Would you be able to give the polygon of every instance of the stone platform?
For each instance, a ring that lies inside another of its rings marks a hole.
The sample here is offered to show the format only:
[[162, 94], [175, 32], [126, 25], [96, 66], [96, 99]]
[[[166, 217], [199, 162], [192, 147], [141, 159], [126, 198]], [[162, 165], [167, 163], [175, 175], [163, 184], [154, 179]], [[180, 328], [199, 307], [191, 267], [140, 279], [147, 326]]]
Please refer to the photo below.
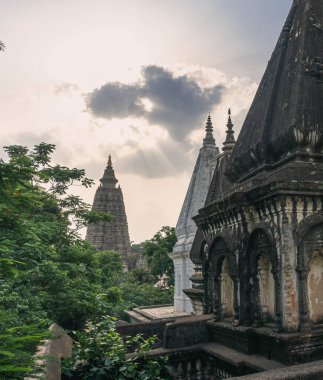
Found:
[[270, 360], [275, 360], [288, 365], [323, 359], [323, 329], [312, 330], [306, 333], [276, 333], [272, 327], [262, 327], [258, 328], [248, 327], [236, 327], [224, 322], [216, 322], [208, 321], [207, 325], [211, 340], [231, 348], [248, 355], [261, 355]]
[[188, 317], [192, 315], [190, 313], [182, 312], [175, 311], [173, 303], [168, 305], [157, 305], [149, 307], [135, 308], [130, 311], [125, 311], [129, 318], [131, 323], [140, 323], [152, 321], [165, 320], [173, 320], [178, 318]]

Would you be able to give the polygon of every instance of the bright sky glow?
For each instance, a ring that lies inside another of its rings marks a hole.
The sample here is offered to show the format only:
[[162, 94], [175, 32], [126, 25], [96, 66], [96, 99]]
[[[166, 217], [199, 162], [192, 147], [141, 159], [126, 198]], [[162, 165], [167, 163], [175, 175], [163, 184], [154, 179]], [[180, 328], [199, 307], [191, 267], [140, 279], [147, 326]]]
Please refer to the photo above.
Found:
[[[104, 170], [108, 155], [111, 154], [116, 174], [124, 194], [131, 240], [138, 242], [149, 238], [164, 225], [175, 226], [204, 133], [206, 114], [211, 111], [217, 144], [221, 147], [224, 140], [227, 108], [231, 107], [235, 130], [239, 130], [288, 12], [292, 0], [54, 0], [0, 0], [1, 27], [0, 38], [6, 45], [6, 51], [0, 54], [0, 131], [1, 145], [16, 144], [31, 146], [42, 141], [56, 144], [55, 161], [64, 165], [85, 168], [89, 177], [94, 178], [97, 184]], [[95, 190], [94, 186], [91, 190], [75, 189], [91, 204]]]

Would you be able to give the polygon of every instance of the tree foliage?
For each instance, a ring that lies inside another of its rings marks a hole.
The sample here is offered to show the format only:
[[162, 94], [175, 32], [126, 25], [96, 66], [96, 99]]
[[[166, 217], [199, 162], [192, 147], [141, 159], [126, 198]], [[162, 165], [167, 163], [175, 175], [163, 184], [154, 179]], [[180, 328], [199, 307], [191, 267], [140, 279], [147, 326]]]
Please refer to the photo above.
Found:
[[71, 195], [68, 191], [72, 185], [90, 186], [93, 182], [85, 176], [84, 170], [70, 169], [63, 166], [51, 164], [51, 155], [54, 150], [54, 145], [42, 143], [30, 151], [26, 147], [16, 146], [4, 147], [9, 157], [9, 162], [0, 161], [0, 250], [2, 259], [15, 261], [15, 267], [22, 272], [17, 278], [9, 278], [0, 273], [0, 295], [3, 305], [11, 309], [15, 307], [20, 323], [30, 323], [47, 318], [56, 322], [67, 328], [79, 328], [96, 311], [96, 295], [101, 292], [101, 281], [103, 274], [101, 267], [102, 260], [107, 260], [109, 253], [96, 253], [93, 246], [79, 238], [79, 230], [91, 223], [101, 220], [111, 220], [111, 214], [93, 212], [78, 196]]
[[[0, 160], [0, 328], [3, 333], [0, 337], [0, 372], [6, 366], [6, 371], [11, 371], [9, 378], [21, 379], [29, 371], [32, 355], [44, 329], [54, 322], [69, 330], [81, 330], [85, 325], [87, 320], [98, 320], [108, 314], [118, 317], [124, 317], [124, 310], [139, 306], [172, 302], [172, 292], [162, 292], [150, 283], [151, 279], [143, 274], [123, 273], [121, 256], [117, 253], [112, 251], [97, 252], [89, 242], [82, 240], [79, 234], [81, 229], [92, 223], [112, 219], [110, 214], [91, 211], [90, 207], [78, 197], [71, 194], [71, 188], [75, 185], [89, 187], [94, 182], [85, 176], [84, 170], [51, 164], [51, 156], [54, 150], [54, 145], [42, 143], [30, 150], [25, 147], [16, 145], [5, 147], [9, 161]], [[163, 249], [168, 253], [168, 248], [162, 244]], [[168, 236], [167, 228], [164, 236]], [[112, 339], [118, 338], [112, 334]]]
[[[145, 380], [161, 380], [163, 371], [168, 358], [163, 357], [155, 358], [149, 358], [149, 352], [156, 340], [154, 337], [145, 339], [140, 335], [124, 340], [122, 338], [116, 330], [114, 321], [109, 317], [105, 317], [99, 322], [88, 322], [83, 332], [76, 333], [75, 348], [73, 354], [73, 358], [65, 361], [63, 365], [63, 379], [75, 379], [102, 380], [107, 379], [124, 380], [128, 379]], [[129, 351], [136, 347], [134, 355], [128, 355]]]
[[27, 374], [39, 373], [42, 369], [36, 366], [33, 357], [37, 346], [41, 340], [48, 336], [45, 331], [38, 325], [29, 325], [14, 327], [8, 327], [9, 323], [8, 319], [14, 317], [12, 314], [8, 314], [7, 311], [0, 310], [0, 379], [24, 379]]
[[156, 276], [160, 276], [164, 273], [170, 277], [170, 283], [173, 283], [174, 279], [174, 269], [172, 260], [169, 258], [168, 253], [172, 252], [173, 247], [177, 240], [175, 233], [175, 228], [167, 226], [165, 226], [153, 236], [153, 238], [144, 242], [143, 254], [147, 257], [147, 261], [152, 273]]

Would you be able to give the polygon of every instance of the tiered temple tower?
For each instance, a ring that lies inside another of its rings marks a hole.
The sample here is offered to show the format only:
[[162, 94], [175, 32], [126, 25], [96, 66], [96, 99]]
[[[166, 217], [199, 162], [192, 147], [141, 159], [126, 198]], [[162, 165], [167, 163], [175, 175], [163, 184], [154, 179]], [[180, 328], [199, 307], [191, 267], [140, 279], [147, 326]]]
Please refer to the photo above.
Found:
[[175, 285], [174, 306], [176, 311], [193, 312], [191, 301], [183, 291], [183, 290], [191, 287], [190, 277], [192, 277], [194, 265], [190, 259], [189, 255], [197, 228], [192, 218], [204, 204], [216, 164], [216, 160], [219, 154], [219, 150], [216, 146], [213, 134], [213, 128], [210, 114], [207, 119], [206, 128], [206, 135], [203, 141], [203, 145], [199, 153], [192, 176], [187, 192], [176, 227], [177, 242], [173, 249], [173, 252], [169, 254], [174, 263], [175, 275]]
[[103, 221], [88, 227], [86, 238], [88, 240], [95, 246], [97, 250], [113, 250], [120, 253], [125, 263], [126, 263], [127, 256], [130, 252], [130, 243], [127, 220], [122, 191], [119, 184], [119, 186], [117, 186], [118, 181], [115, 176], [114, 170], [112, 164], [111, 156], [109, 156], [108, 163], [102, 178], [100, 180], [101, 184], [96, 191], [93, 204], [92, 210], [110, 212], [114, 217], [111, 222]]

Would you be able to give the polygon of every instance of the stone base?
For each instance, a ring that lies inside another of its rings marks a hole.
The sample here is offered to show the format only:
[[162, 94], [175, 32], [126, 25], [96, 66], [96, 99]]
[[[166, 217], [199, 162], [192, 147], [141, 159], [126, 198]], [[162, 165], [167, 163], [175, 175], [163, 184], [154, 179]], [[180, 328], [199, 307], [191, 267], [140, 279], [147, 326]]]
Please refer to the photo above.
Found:
[[195, 289], [191, 288], [192, 289], [187, 289], [183, 290], [185, 294], [189, 297], [192, 303], [193, 307], [193, 313], [196, 315], [202, 315], [204, 312], [204, 301], [203, 303], [204, 297], [204, 291], [199, 289]]
[[261, 355], [271, 360], [275, 360], [285, 364], [293, 364], [318, 360], [323, 358], [323, 329], [306, 333], [295, 333], [291, 334], [283, 333], [275, 333], [273, 328], [265, 327], [260, 328], [244, 327], [235, 327], [223, 322], [215, 322], [209, 321], [207, 324], [211, 339], [215, 342], [219, 343], [243, 353], [251, 355]]
[[158, 305], [147, 307], [134, 308], [133, 310], [129, 311], [125, 310], [126, 315], [129, 317], [130, 323], [143, 323], [151, 321], [166, 320], [173, 320], [177, 318], [189, 317], [191, 314], [183, 312], [178, 312], [174, 309], [174, 305], [170, 304], [171, 305]]

